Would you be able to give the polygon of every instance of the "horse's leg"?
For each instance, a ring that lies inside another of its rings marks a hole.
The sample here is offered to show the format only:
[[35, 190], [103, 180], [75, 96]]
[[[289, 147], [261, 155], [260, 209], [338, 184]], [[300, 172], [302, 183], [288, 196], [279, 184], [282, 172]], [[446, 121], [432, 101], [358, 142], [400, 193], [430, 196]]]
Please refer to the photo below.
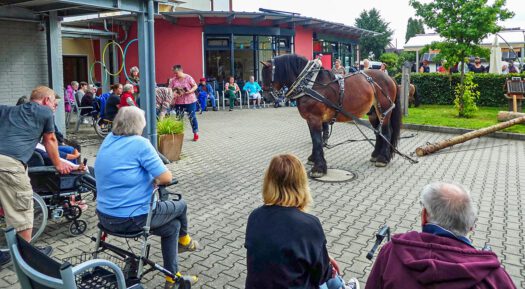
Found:
[[[391, 158], [391, 153], [389, 144], [385, 141], [378, 134], [377, 139], [377, 140], [381, 139], [381, 145], [379, 149], [379, 152], [376, 158], [375, 166], [378, 167], [385, 167], [389, 162]], [[392, 134], [392, 130], [389, 124], [385, 122], [381, 129], [382, 129], [382, 133], [385, 138], [390, 141]], [[376, 140], [376, 146], [377, 144], [378, 140], [377, 142]]]
[[[329, 123], [327, 122], [323, 122], [322, 125], [322, 134], [323, 146], [326, 145], [330, 136], [330, 130]], [[308, 161], [307, 164], [312, 165], [314, 164], [314, 161], [313, 154], [308, 157]]]
[[318, 178], [324, 176], [327, 172], [327, 168], [326, 161], [324, 157], [322, 135], [322, 122], [319, 120], [307, 120], [312, 140], [312, 153], [309, 159], [313, 160], [313, 166], [310, 172], [310, 176], [313, 178]]
[[[370, 161], [375, 163], [380, 152], [381, 147], [383, 142], [383, 140], [377, 133], [376, 135], [376, 139], [375, 143], [374, 150], [371, 155]], [[379, 120], [375, 111], [373, 107], [369, 113], [369, 120], [373, 127], [379, 130]]]

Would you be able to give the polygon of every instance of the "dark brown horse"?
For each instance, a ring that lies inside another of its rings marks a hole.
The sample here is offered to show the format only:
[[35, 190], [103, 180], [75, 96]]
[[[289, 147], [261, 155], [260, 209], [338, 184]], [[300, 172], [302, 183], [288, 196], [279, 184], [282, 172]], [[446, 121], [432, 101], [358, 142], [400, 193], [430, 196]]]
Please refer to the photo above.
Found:
[[[383, 72], [376, 70], [365, 70], [365, 74], [359, 73], [345, 78], [344, 87], [344, 97], [341, 104], [343, 110], [359, 118], [368, 113], [369, 120], [373, 127], [381, 131], [391, 145], [384, 141], [382, 137], [376, 134], [375, 147], [370, 160], [380, 167], [386, 166], [392, 158], [399, 139], [401, 124], [401, 109], [397, 95], [397, 86], [393, 79]], [[313, 145], [312, 153], [308, 159], [314, 163], [309, 176], [316, 178], [324, 176], [327, 172], [327, 166], [323, 150], [323, 137], [328, 136], [328, 123], [335, 118], [335, 122], [348, 122], [353, 120], [342, 113], [338, 113], [331, 107], [309, 96], [305, 95], [297, 99], [297, 106], [302, 117], [306, 120], [309, 127]], [[279, 56], [268, 62], [263, 62], [264, 66], [262, 71], [263, 89], [267, 90], [272, 88], [278, 90], [285, 86], [290, 88], [308, 62], [306, 58], [292, 54]], [[317, 76], [316, 81], [312, 88], [333, 103], [338, 104], [340, 100], [339, 91], [339, 85], [332, 72], [322, 69]], [[384, 112], [395, 103], [395, 107], [383, 119], [381, 128], [379, 127], [380, 119], [377, 113]], [[367, 75], [372, 78], [372, 82], [367, 79]]]

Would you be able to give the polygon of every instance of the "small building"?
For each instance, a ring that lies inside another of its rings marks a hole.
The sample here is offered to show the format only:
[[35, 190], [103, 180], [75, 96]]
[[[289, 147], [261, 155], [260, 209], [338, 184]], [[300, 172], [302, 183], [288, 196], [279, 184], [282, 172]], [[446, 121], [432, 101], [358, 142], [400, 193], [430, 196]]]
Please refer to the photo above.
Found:
[[[338, 57], [347, 69], [359, 59], [359, 38], [364, 35], [373, 35], [377, 33], [345, 25], [285, 12], [245, 12], [184, 10], [173, 12], [162, 12], [155, 18], [155, 27], [156, 83], [165, 84], [172, 75], [172, 65], [181, 64], [186, 72], [195, 78], [206, 77], [214, 78], [221, 82], [231, 75], [240, 80], [247, 80], [252, 74], [257, 79], [261, 78], [262, 62], [283, 54], [295, 53], [310, 59], [321, 53], [323, 65], [327, 68], [331, 68]], [[69, 21], [67, 25], [79, 28], [96, 27], [104, 27], [104, 21], [119, 24], [113, 31], [118, 32], [118, 38], [126, 40], [121, 42], [121, 47], [125, 47], [137, 37], [136, 23], [131, 15], [121, 15], [77, 21]], [[102, 44], [87, 34], [84, 38], [93, 41], [92, 45], [82, 44], [89, 48], [93, 47], [94, 53], [77, 50], [78, 54], [86, 54], [88, 68], [92, 65], [93, 60], [99, 61]], [[119, 67], [121, 58], [125, 59], [125, 65], [127, 69], [138, 64], [138, 45], [130, 44], [124, 57], [118, 57]], [[75, 47], [70, 41], [82, 41], [76, 38], [63, 42], [69, 44], [66, 50], [71, 56], [76, 53], [68, 48]], [[93, 75], [98, 79], [102, 78], [97, 68]], [[124, 73], [120, 73], [120, 81], [125, 81]], [[119, 50], [113, 52], [118, 56]]]

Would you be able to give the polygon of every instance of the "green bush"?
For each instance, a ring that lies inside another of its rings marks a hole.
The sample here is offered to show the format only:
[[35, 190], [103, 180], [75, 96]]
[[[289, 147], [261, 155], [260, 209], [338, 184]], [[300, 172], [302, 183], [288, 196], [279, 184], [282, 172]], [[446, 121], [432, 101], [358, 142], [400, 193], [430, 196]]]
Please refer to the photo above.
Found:
[[455, 94], [454, 105], [457, 110], [460, 117], [471, 118], [478, 111], [478, 107], [476, 106], [476, 102], [479, 98], [480, 93], [477, 89], [478, 85], [473, 82], [474, 73], [467, 73], [464, 78], [463, 87], [459, 82], [455, 89]]
[[[411, 73], [411, 81], [417, 88], [419, 98], [423, 104], [434, 104], [453, 105], [455, 97], [454, 89], [460, 81], [460, 74], [419, 73]], [[477, 86], [477, 90], [481, 93], [476, 103], [481, 106], [505, 106], [508, 102], [504, 95], [506, 91], [505, 82], [512, 76], [518, 76], [525, 77], [525, 73], [518, 75], [501, 75], [485, 73], [482, 73], [473, 75], [473, 81]], [[401, 81], [401, 73], [394, 77], [399, 84]]]
[[170, 117], [165, 117], [157, 122], [157, 131], [158, 135], [175, 134], [182, 134], [184, 131], [184, 121], [180, 120], [174, 116], [168, 116]]

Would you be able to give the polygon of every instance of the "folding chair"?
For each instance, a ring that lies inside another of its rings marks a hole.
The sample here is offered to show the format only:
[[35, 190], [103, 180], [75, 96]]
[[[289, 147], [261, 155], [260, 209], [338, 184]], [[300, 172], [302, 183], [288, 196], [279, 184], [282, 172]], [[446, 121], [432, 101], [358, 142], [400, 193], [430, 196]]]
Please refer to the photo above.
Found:
[[[114, 285], [110, 288], [126, 289], [124, 276], [120, 268], [113, 263], [106, 260], [98, 259], [89, 260], [73, 267], [69, 262], [60, 263], [42, 253], [36, 248], [28, 243], [16, 233], [13, 228], [8, 228], [5, 233], [9, 248], [12, 257], [14, 270], [23, 289], [70, 289], [109, 288], [108, 285]], [[110, 273], [103, 278], [100, 274], [101, 272]], [[127, 289], [136, 288], [143, 288], [135, 286]], [[107, 268], [112, 271], [104, 269]]]
[[[82, 100], [77, 99], [77, 95], [75, 92], [74, 99], [74, 103], [71, 104], [71, 111], [67, 117], [67, 124], [69, 124], [70, 119], [70, 115], [74, 110], [76, 113], [77, 117], [77, 121], [75, 131], [75, 133], [78, 132], [80, 124], [82, 123], [84, 119], [91, 119], [92, 121], [92, 115], [90, 114], [86, 114], [82, 115], [81, 113], [82, 109], [88, 109], [91, 111], [93, 110], [93, 106], [87, 106], [81, 107], [80, 105], [80, 101]], [[89, 124], [92, 125], [92, 123]]]

